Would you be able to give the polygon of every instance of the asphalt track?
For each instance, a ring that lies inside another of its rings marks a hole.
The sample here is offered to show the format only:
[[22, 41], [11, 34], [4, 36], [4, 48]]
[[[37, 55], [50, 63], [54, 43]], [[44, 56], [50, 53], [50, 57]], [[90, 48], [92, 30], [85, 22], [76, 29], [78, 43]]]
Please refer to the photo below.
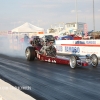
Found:
[[97, 68], [90, 67], [92, 66], [84, 67], [77, 67], [76, 69], [72, 69], [67, 65], [63, 65], [53, 64], [45, 62], [34, 60], [36, 61], [29, 62], [24, 58], [19, 58], [11, 57], [3, 55], [0, 55], [0, 78], [8, 82], [14, 86], [18, 86], [22, 87], [23, 86], [30, 86], [31, 88], [31, 90], [21, 90], [28, 94], [37, 99], [38, 100], [100, 100], [100, 66], [99, 64]]

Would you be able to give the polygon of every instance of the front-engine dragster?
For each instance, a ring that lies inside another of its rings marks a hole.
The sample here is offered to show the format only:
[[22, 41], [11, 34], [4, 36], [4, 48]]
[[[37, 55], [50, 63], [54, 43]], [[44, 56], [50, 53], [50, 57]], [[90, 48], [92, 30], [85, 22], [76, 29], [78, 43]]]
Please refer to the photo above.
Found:
[[33, 41], [30, 42], [32, 46], [27, 47], [25, 51], [25, 55], [27, 60], [30, 61], [34, 61], [32, 60], [38, 59], [38, 60], [47, 62], [52, 63], [61, 64], [65, 64], [70, 65], [70, 67], [74, 69], [75, 68], [78, 66], [85, 66], [92, 65], [93, 67], [97, 67], [98, 65], [98, 58], [96, 54], [93, 54], [89, 56], [87, 55], [83, 57], [79, 57], [78, 55], [71, 55], [67, 57], [59, 56], [56, 54], [56, 49], [53, 44], [53, 41], [43, 41], [38, 37], [39, 38], [34, 38]]

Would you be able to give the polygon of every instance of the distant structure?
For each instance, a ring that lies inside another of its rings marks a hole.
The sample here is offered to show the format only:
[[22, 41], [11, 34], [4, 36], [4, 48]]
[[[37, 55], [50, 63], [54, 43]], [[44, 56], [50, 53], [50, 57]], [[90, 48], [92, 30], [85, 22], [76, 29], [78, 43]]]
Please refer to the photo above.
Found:
[[0, 35], [7, 35], [8, 31], [0, 31]]
[[74, 22], [70, 23], [66, 23], [63, 27], [61, 26], [57, 26], [59, 27], [55, 26], [53, 29], [53, 27], [49, 29], [47, 29], [47, 34], [60, 35], [70, 35], [73, 34], [80, 35], [84, 34], [82, 33], [87, 34], [88, 30], [87, 28], [87, 24], [82, 22], [79, 22], [75, 23], [77, 22]]
[[62, 31], [64, 30], [64, 27], [60, 26], [59, 27], [57, 26], [53, 27], [52, 27], [48, 29], [47, 30], [47, 34], [50, 34], [56, 36]]
[[12, 35], [11, 33], [10, 35], [12, 36], [13, 33], [13, 37], [19, 36], [17, 37], [22, 38], [23, 38], [26, 33], [29, 37], [36, 36], [43, 36], [44, 34], [44, 29], [36, 26], [27, 22], [23, 24], [22, 25], [15, 28], [11, 30]]
[[84, 29], [85, 23], [79, 22], [75, 23], [77, 22], [72, 22], [74, 23], [66, 23], [65, 25], [65, 29], [67, 34], [72, 34], [81, 35], [82, 33], [83, 31], [84, 33]]

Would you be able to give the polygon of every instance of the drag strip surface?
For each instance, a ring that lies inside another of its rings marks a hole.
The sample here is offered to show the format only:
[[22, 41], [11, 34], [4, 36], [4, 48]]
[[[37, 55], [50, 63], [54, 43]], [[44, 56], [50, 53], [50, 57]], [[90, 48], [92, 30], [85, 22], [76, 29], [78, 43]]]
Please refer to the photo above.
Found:
[[0, 78], [14, 85], [22, 87], [24, 86], [28, 86], [32, 88], [29, 90], [21, 90], [23, 91], [34, 97], [39, 100], [99, 100], [100, 98], [100, 66], [99, 64], [97, 68], [90, 67], [92, 66], [84, 67], [79, 67], [75, 69], [71, 69], [68, 65], [63, 65], [53, 64], [36, 60], [31, 62], [25, 60], [27, 59], [23, 58], [19, 58], [11, 57], [3, 55], [0, 55]]

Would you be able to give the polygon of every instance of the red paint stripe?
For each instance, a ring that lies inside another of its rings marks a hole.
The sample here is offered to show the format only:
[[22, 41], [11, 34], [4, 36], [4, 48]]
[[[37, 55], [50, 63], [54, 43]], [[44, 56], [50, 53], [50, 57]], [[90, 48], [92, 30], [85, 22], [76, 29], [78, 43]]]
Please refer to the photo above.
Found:
[[100, 44], [61, 44], [61, 46], [91, 46], [100, 47]]

